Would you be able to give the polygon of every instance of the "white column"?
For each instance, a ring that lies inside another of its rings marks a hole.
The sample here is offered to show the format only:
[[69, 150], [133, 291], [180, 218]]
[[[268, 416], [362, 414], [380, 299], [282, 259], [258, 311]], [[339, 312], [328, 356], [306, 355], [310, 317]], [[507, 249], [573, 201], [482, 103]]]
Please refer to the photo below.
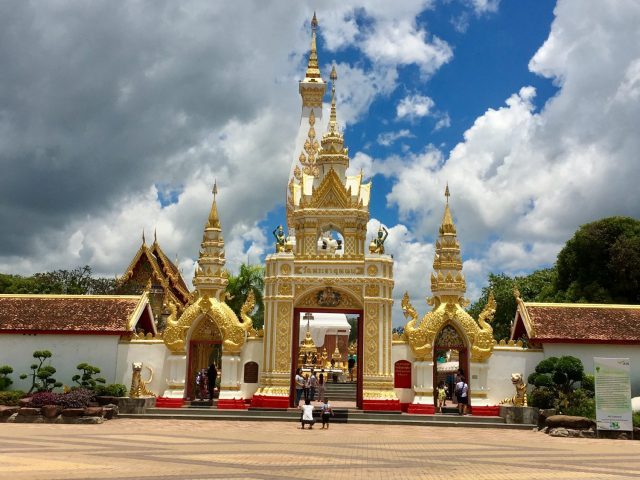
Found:
[[433, 371], [434, 363], [430, 361], [417, 361], [413, 363], [414, 369], [414, 386], [415, 396], [413, 402], [415, 404], [427, 404], [434, 405], [433, 389]]
[[164, 370], [166, 373], [166, 381], [169, 388], [163, 393], [163, 397], [170, 398], [184, 398], [185, 390], [185, 381], [187, 361], [186, 355], [182, 354], [171, 354], [165, 361], [165, 366]]
[[242, 393], [240, 389], [240, 383], [239, 368], [241, 360], [239, 354], [234, 354], [222, 353], [221, 380], [219, 399], [242, 399]]

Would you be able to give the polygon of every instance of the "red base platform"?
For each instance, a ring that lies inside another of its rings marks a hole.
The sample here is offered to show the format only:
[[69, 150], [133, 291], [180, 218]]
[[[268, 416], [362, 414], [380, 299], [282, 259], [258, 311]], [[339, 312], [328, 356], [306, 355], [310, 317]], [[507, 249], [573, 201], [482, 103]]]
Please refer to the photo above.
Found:
[[499, 416], [499, 410], [500, 410], [499, 406], [471, 406], [470, 413], [474, 416]]
[[244, 399], [219, 399], [217, 403], [217, 409], [223, 410], [246, 410], [247, 406]]
[[401, 406], [399, 400], [362, 400], [362, 411], [401, 411]]
[[289, 397], [280, 396], [254, 395], [251, 400], [251, 407], [262, 408], [289, 409]]
[[181, 408], [184, 404], [184, 399], [180, 398], [157, 397], [156, 402], [156, 408]]
[[432, 404], [409, 404], [407, 411], [407, 413], [412, 414], [435, 414], [435, 406]]

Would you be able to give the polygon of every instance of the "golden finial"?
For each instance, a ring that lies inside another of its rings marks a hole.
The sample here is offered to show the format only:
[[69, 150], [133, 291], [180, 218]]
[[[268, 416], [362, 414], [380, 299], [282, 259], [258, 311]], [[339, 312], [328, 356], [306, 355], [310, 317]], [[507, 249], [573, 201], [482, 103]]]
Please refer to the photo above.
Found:
[[216, 197], [217, 193], [217, 181], [214, 181], [214, 185], [212, 189], [213, 196], [213, 200], [208, 220], [208, 226], [215, 228], [220, 228], [220, 224], [219, 217], [217, 209]]
[[332, 82], [331, 101], [331, 110], [330, 115], [329, 128], [330, 132], [335, 132], [336, 127], [337, 123], [336, 104], [335, 93], [335, 85], [337, 78], [337, 73], [334, 64], [330, 74], [330, 78]]
[[157, 243], [157, 229], [158, 228], [154, 227], [154, 243]]
[[306, 74], [306, 79], [317, 78], [321, 78], [321, 77], [318, 65], [317, 49], [316, 44], [316, 31], [318, 26], [318, 22], [314, 11], [314, 15], [311, 21], [312, 33], [311, 47]]
[[142, 241], [143, 245], [146, 244], [145, 234], [144, 227], [142, 230]]
[[446, 199], [447, 205], [449, 200], [450, 194], [449, 188], [448, 186], [448, 182], [446, 183], [445, 194]]
[[516, 283], [514, 283], [513, 288], [513, 293], [516, 300], [521, 300], [521, 294]]
[[217, 180], [218, 179], [214, 180], [214, 185], [212, 191], [212, 192], [214, 196], [214, 202], [216, 197], [216, 196], [218, 192], [217, 189]]

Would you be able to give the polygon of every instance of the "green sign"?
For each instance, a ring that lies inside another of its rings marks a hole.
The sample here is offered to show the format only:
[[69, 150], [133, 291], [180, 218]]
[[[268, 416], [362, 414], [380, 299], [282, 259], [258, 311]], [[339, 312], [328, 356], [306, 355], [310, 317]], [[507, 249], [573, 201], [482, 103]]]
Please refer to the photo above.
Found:
[[630, 362], [628, 358], [608, 358], [594, 357], [595, 394], [596, 404], [596, 418], [598, 430], [618, 430], [633, 431], [631, 400], [630, 375]]

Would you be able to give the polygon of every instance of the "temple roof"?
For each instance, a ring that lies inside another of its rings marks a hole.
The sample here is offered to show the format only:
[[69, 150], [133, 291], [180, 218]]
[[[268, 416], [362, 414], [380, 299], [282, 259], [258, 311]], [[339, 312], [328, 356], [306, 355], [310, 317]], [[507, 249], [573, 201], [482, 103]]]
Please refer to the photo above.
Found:
[[531, 341], [538, 343], [550, 342], [559, 343], [640, 343], [640, 305], [581, 304], [542, 303], [526, 302], [519, 300], [511, 338], [516, 339], [526, 334]]
[[142, 262], [146, 261], [150, 264], [151, 268], [157, 279], [163, 286], [169, 290], [171, 294], [179, 304], [183, 305], [188, 302], [190, 294], [189, 290], [178, 268], [168, 257], [161, 248], [155, 238], [153, 244], [149, 246], [143, 241], [124, 274], [120, 279], [120, 283], [124, 284], [133, 277], [135, 268]]
[[148, 332], [156, 333], [147, 295], [112, 296], [107, 295], [0, 295], [0, 333], [43, 332], [43, 333], [123, 334], [134, 332], [138, 327]]

